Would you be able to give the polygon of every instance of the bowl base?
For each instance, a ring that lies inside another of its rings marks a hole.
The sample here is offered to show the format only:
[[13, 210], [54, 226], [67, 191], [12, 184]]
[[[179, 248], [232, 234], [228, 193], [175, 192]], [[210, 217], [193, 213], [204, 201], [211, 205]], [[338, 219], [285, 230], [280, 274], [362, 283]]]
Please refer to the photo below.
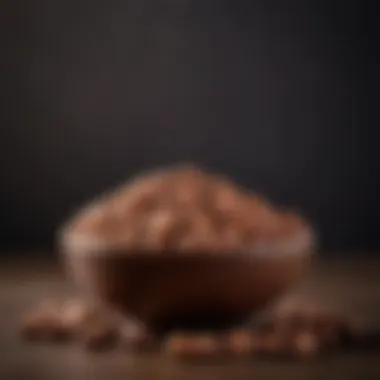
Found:
[[157, 319], [152, 323], [145, 326], [150, 330], [159, 335], [169, 333], [174, 330], [191, 331], [202, 331], [209, 330], [207, 331], [223, 330], [242, 325], [248, 319], [243, 317], [238, 317], [236, 315], [229, 315], [212, 312], [204, 312], [202, 313], [197, 313], [173, 316]]

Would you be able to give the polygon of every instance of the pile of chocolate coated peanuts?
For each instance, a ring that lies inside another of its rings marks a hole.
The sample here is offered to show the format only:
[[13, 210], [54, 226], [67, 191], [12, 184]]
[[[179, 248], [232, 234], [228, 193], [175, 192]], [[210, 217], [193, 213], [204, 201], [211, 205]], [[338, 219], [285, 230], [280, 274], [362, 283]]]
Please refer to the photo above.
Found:
[[185, 359], [261, 357], [297, 359], [316, 357], [342, 347], [354, 339], [356, 331], [348, 320], [324, 311], [309, 312], [301, 306], [290, 311], [278, 312], [268, 317], [262, 322], [255, 326], [224, 331], [173, 331], [164, 336], [156, 336], [143, 330], [133, 329], [127, 335], [118, 325], [109, 313], [79, 299], [72, 299], [60, 304], [53, 300], [45, 300], [24, 317], [21, 327], [21, 337], [27, 341], [58, 344], [74, 342], [91, 351], [102, 351], [120, 348], [133, 352], [162, 352], [172, 357]]

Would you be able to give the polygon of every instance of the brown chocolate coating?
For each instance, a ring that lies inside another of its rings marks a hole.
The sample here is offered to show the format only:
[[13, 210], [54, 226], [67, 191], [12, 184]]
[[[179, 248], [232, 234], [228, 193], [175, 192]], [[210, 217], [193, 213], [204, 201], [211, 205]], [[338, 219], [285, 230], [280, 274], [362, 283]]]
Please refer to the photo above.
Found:
[[43, 311], [39, 311], [30, 314], [26, 316], [22, 322], [20, 330], [20, 334], [23, 339], [27, 341], [44, 342], [58, 343], [59, 342], [65, 342], [69, 340], [71, 336], [71, 331], [64, 326], [61, 321], [57, 316], [47, 313]]
[[88, 205], [63, 228], [61, 235], [63, 245], [70, 250], [83, 244], [111, 248], [126, 253], [146, 252], [157, 253], [170, 251], [179, 254], [185, 254], [215, 252], [228, 254], [244, 250], [261, 251], [267, 254], [308, 250], [313, 242], [312, 232], [307, 223], [301, 216], [275, 207], [262, 197], [239, 187], [228, 180], [193, 167], [186, 166], [146, 174], [138, 177], [115, 191]]
[[117, 331], [112, 325], [102, 321], [94, 321], [89, 324], [81, 327], [80, 333], [78, 337], [80, 342], [89, 350], [94, 351], [99, 351], [108, 350], [114, 347], [118, 340], [118, 336]]
[[314, 333], [307, 331], [303, 332], [300, 332], [295, 335], [292, 341], [293, 352], [296, 357], [303, 358], [313, 358], [317, 356], [319, 352], [320, 347], [320, 343], [318, 337]]
[[221, 346], [215, 334], [183, 334], [177, 333], [170, 336], [166, 341], [163, 347], [165, 352], [169, 355], [178, 358], [189, 358], [187, 359], [217, 357], [220, 352]]
[[259, 352], [261, 348], [261, 344], [262, 340], [260, 334], [254, 332], [248, 329], [234, 329], [225, 335], [222, 340], [223, 350], [227, 355], [232, 356], [240, 357], [253, 356]]
[[158, 337], [152, 333], [148, 331], [139, 329], [132, 333], [126, 334], [122, 331], [120, 332], [121, 336], [121, 341], [123, 348], [130, 351], [142, 353], [151, 352], [155, 352], [159, 350], [160, 346], [160, 341]]

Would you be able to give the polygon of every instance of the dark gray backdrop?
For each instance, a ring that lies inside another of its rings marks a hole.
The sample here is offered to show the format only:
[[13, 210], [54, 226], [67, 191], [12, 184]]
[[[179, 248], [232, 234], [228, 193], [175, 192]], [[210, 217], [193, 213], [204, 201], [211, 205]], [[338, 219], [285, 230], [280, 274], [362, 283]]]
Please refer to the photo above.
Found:
[[370, 93], [368, 85], [373, 83], [376, 69], [375, 54], [376, 38], [372, 32], [370, 10], [364, 9], [363, 2], [203, 0], [19, 1], [7, 0], [0, 7], [2, 54], [2, 69], [0, 95], [0, 153], [2, 180], [0, 191], [0, 239], [3, 246], [31, 246], [51, 244], [57, 227], [69, 213], [89, 197], [114, 185], [142, 168], [180, 161], [196, 161], [209, 168], [227, 173], [245, 185], [263, 191], [279, 202], [300, 208], [314, 221], [320, 232], [324, 249], [377, 249], [380, 240], [376, 231], [379, 210], [376, 142], [371, 138]]

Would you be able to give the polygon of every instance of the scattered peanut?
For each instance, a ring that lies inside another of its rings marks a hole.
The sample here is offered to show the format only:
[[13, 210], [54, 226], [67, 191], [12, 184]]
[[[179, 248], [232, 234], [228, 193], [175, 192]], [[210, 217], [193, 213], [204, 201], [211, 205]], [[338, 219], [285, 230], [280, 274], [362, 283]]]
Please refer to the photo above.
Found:
[[216, 338], [216, 336], [211, 334], [204, 334], [200, 335], [190, 334], [173, 334], [165, 343], [164, 348], [165, 352], [172, 356], [182, 358], [214, 357], [219, 353], [220, 349], [220, 344]]

